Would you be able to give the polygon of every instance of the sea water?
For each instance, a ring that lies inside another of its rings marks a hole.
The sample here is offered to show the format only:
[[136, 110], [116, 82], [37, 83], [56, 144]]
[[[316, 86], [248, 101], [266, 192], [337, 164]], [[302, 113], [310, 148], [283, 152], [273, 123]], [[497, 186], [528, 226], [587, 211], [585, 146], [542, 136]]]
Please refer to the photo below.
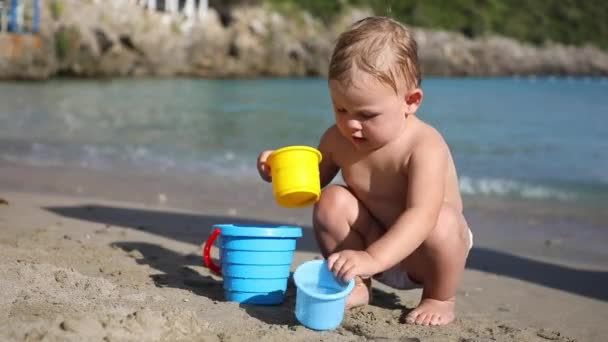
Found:
[[[333, 123], [333, 114], [326, 79], [191, 80], [179, 79], [157, 80], [124, 80], [104, 81], [86, 80], [58, 80], [38, 83], [0, 82], [0, 162], [17, 162], [41, 167], [56, 165], [104, 170], [143, 169], [169, 173], [181, 171], [256, 179], [255, 161], [259, 151], [293, 144], [316, 146], [325, 129]], [[526, 199], [550, 202], [558, 201], [574, 206], [594, 206], [603, 211], [608, 203], [608, 80], [604, 78], [549, 78], [426, 78], [422, 84], [424, 99], [417, 116], [435, 127], [443, 134], [453, 153], [459, 173], [461, 190], [467, 196], [480, 199], [489, 198]]]

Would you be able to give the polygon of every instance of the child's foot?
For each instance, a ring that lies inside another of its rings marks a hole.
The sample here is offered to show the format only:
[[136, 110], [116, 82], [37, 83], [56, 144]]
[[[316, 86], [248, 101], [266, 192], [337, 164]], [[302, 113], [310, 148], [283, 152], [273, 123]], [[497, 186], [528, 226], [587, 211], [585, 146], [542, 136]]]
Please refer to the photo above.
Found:
[[409, 313], [406, 317], [406, 322], [411, 324], [424, 325], [444, 325], [453, 321], [455, 317], [454, 311], [455, 307], [455, 302], [454, 298], [444, 301], [443, 301], [428, 298], [422, 299], [418, 307]]
[[356, 277], [355, 280], [355, 285], [352, 291], [348, 297], [346, 303], [346, 309], [348, 309], [368, 304], [371, 300], [371, 278], [363, 279]]

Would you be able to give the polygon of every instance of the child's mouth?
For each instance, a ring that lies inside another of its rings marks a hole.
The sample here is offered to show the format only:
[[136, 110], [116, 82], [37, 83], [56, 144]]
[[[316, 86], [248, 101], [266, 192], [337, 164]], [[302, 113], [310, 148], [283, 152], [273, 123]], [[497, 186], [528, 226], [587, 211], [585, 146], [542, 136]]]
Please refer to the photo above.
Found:
[[353, 142], [357, 144], [359, 144], [365, 142], [366, 139], [362, 137], [352, 137]]

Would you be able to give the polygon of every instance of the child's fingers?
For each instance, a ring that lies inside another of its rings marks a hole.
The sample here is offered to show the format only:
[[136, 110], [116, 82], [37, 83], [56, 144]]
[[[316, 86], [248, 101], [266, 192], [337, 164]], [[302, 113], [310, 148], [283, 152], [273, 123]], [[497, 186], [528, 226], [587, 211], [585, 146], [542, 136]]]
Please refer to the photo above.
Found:
[[349, 260], [344, 260], [341, 265], [340, 269], [335, 272], [336, 277], [342, 279], [343, 276], [346, 271], [352, 266]]
[[328, 268], [331, 272], [333, 268], [333, 266], [335, 262], [339, 257], [339, 253], [333, 253], [335, 254], [331, 254], [327, 259], [327, 262]]
[[350, 280], [355, 278], [356, 275], [357, 277], [356, 267], [353, 266], [346, 272], [342, 278], [344, 281], [349, 282]]
[[350, 261], [346, 261], [348, 262], [345, 262], [340, 271], [337, 277], [345, 281], [349, 281], [352, 277], [349, 278], [349, 274], [353, 273], [355, 268], [355, 264]]
[[269, 164], [267, 162], [268, 157], [269, 157], [272, 152], [272, 150], [268, 150], [261, 152], [259, 156], [258, 157], [257, 164], [257, 168], [261, 178], [268, 182], [271, 182], [271, 172]]
[[342, 258], [340, 253], [333, 253], [328, 259], [328, 266], [330, 271], [336, 275], [338, 274], [343, 265], [345, 261], [344, 258]]
[[331, 271], [337, 276], [340, 272], [344, 265], [345, 261], [343, 258], [339, 257], [334, 263], [332, 268]]
[[267, 150], [262, 152], [261, 152], [258, 158], [258, 163], [261, 163], [266, 164], [268, 158], [273, 151], [271, 150]]
[[272, 181], [271, 174], [270, 166], [267, 164], [264, 163], [260, 165], [258, 169], [260, 175], [265, 181], [270, 182]]

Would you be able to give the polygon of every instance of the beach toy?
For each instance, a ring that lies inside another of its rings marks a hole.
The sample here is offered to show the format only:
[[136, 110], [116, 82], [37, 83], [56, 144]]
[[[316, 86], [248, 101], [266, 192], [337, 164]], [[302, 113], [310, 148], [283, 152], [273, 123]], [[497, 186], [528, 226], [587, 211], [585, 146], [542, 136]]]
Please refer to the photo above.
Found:
[[[302, 236], [301, 227], [283, 226], [239, 226], [228, 224], [216, 225], [205, 243], [203, 250], [203, 258], [206, 265], [213, 271], [223, 276], [223, 285], [226, 300], [242, 303], [267, 305], [280, 304], [284, 299], [294, 251], [296, 247], [296, 239]], [[215, 264], [210, 256], [210, 248], [219, 235], [220, 265]]]
[[294, 274], [294, 279], [297, 289], [295, 313], [296, 317], [300, 323], [309, 328], [315, 330], [329, 330], [337, 328], [342, 322], [344, 315], [346, 299], [354, 287], [354, 280], [345, 283], [335, 278], [332, 272], [329, 271], [326, 261], [322, 260], [313, 260], [300, 265], [296, 270]]
[[313, 204], [319, 199], [321, 191], [320, 189], [319, 164], [322, 158], [321, 154], [317, 149], [306, 146], [287, 146], [274, 151], [269, 156], [267, 162], [270, 164], [274, 196], [277, 202], [281, 206], [290, 208], [297, 207], [304, 207]]

